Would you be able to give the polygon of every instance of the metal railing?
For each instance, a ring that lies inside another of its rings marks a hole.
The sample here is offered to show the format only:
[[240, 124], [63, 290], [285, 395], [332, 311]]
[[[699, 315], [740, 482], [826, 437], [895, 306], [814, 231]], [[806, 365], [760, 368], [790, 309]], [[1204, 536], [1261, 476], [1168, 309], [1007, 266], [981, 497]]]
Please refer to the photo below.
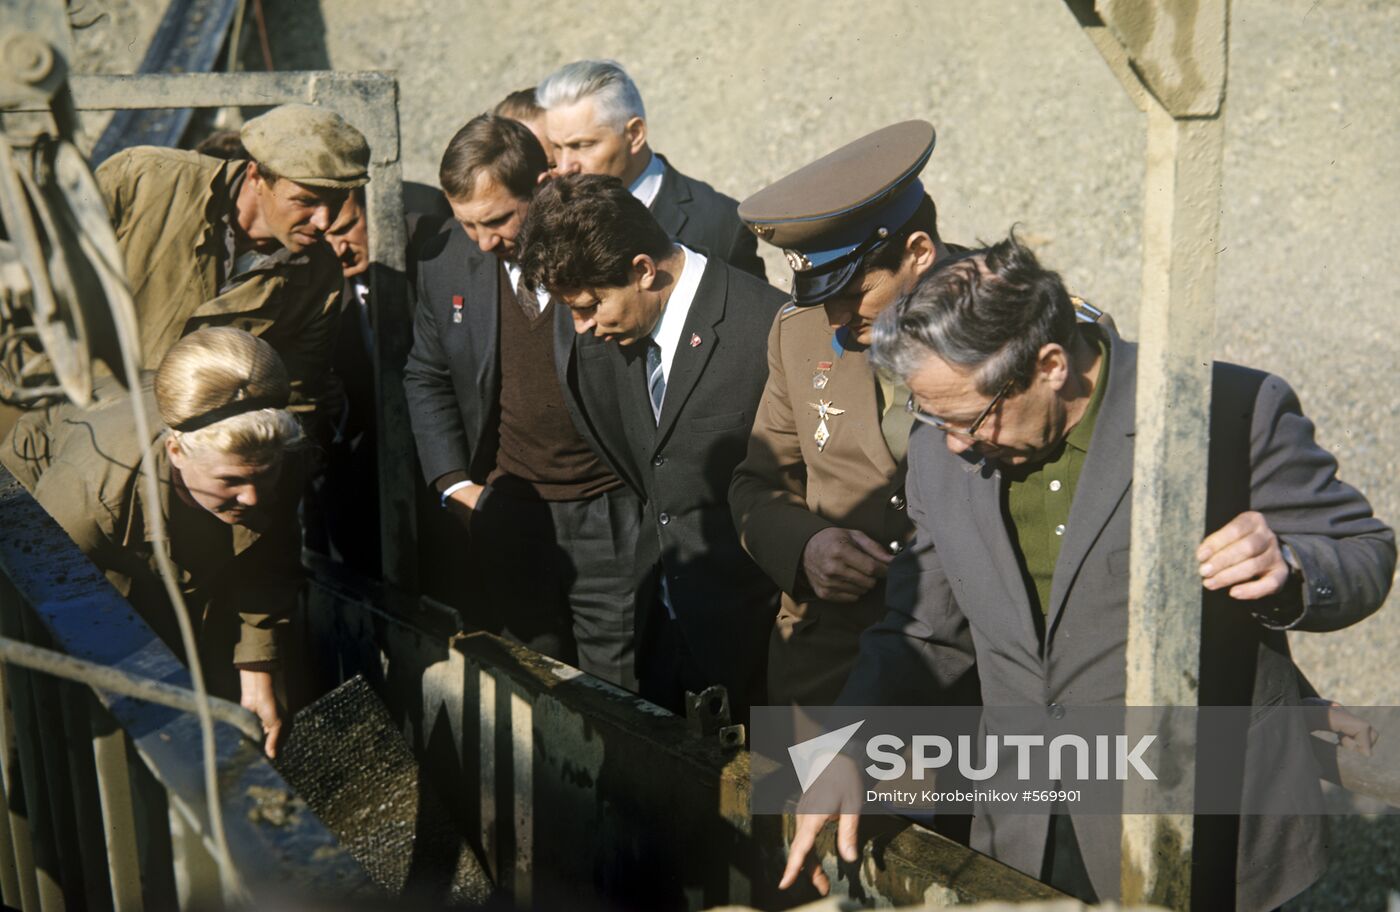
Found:
[[[229, 723], [217, 729], [221, 805], [238, 883], [222, 886], [214, 859], [205, 800], [198, 769], [199, 729], [191, 712], [104, 691], [82, 682], [6, 663], [0, 675], [0, 781], [6, 812], [0, 815], [0, 895], [6, 905], [27, 910], [217, 908], [263, 894], [355, 894], [373, 889], [363, 871], [267, 763], [258, 744]], [[0, 635], [128, 676], [187, 691], [190, 679], [183, 665], [24, 489], [0, 468]]]

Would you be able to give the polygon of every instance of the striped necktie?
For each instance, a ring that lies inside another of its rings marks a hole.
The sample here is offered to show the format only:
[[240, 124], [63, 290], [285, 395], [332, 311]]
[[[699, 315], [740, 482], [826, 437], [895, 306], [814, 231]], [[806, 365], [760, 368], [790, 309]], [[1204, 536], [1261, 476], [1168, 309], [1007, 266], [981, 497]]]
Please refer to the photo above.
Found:
[[659, 345], [653, 339], [647, 339], [646, 355], [647, 380], [649, 396], [655, 420], [658, 424], [665, 392], [666, 382]]

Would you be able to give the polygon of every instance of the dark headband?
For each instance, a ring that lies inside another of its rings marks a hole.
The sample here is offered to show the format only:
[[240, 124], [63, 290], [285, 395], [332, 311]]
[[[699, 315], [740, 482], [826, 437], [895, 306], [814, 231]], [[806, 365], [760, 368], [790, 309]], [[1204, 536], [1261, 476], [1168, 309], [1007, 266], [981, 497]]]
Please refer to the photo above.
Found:
[[276, 409], [286, 408], [287, 402], [287, 395], [264, 395], [239, 398], [201, 414], [189, 418], [172, 426], [173, 430], [183, 433], [193, 432], [238, 415], [269, 408]]

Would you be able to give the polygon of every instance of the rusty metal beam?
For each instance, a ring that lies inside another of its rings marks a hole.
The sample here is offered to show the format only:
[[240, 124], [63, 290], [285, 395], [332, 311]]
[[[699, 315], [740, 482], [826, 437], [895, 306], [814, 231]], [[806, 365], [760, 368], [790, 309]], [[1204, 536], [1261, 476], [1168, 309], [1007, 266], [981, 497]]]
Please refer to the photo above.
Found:
[[[685, 720], [569, 666], [482, 632], [455, 637], [427, 610], [415, 615], [382, 604], [383, 589], [323, 563], [315, 563], [308, 601], [309, 626], [344, 677], [362, 672], [405, 722], [424, 768], [439, 782], [471, 783], [446, 795], [465, 832], [477, 838], [496, 884], [520, 905], [530, 898], [537, 907], [568, 905], [603, 888], [602, 902], [699, 908], [735, 902], [777, 909], [792, 900], [775, 889], [785, 854], [782, 818], [750, 814], [751, 754], [723, 749], [717, 737], [693, 737]], [[1040, 883], [946, 838], [903, 821], [871, 820], [866, 855], [851, 889], [882, 902], [907, 903], [930, 897], [964, 901], [1045, 898], [1059, 895]], [[827, 862], [834, 865], [834, 847], [826, 845]], [[379, 647], [366, 655], [365, 643], [374, 641]]]
[[[192, 713], [196, 712], [196, 698], [191, 690], [126, 672], [119, 669], [82, 660], [69, 655], [0, 636], [0, 661], [86, 684], [93, 688], [136, 698]], [[257, 715], [237, 704], [215, 697], [209, 697], [211, 713], [215, 719], [235, 727], [256, 745], [262, 742], [263, 734]]]
[[[1223, 120], [1228, 52], [1228, 0], [1065, 0], [1081, 26], [1147, 119], [1142, 289], [1134, 470], [1126, 697], [1127, 705], [1192, 707], [1198, 703], [1201, 588], [1192, 557], [1204, 530], [1214, 321], [1214, 296], [1223, 156]], [[1124, 903], [1151, 902], [1182, 910], [1189, 906], [1193, 821], [1189, 815], [1124, 815], [1122, 895]], [[1189, 799], [1195, 788], [1194, 769], [1180, 779], [1167, 787]]]

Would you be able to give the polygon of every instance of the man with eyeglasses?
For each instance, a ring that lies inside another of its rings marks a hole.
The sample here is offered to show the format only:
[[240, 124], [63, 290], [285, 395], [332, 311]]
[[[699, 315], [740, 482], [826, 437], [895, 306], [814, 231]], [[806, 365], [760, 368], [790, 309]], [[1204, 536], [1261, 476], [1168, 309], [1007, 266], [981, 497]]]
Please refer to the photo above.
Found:
[[[1013, 236], [996, 245], [938, 265], [874, 326], [871, 361], [905, 381], [918, 425], [909, 439], [907, 488], [916, 539], [889, 567], [887, 615], [862, 636], [859, 656], [838, 701], [847, 706], [960, 703], [972, 681], [984, 706], [1044, 706], [1050, 719], [1063, 719], [1067, 707], [1124, 706], [1137, 349], [1106, 328], [1079, 323], [1063, 283]], [[1176, 556], [1197, 566], [1204, 586], [1199, 691], [1201, 705], [1254, 707], [1298, 705], [1306, 687], [1290, 656], [1286, 630], [1340, 630], [1374, 613], [1389, 592], [1396, 558], [1394, 533], [1375, 517], [1362, 494], [1337, 478], [1337, 461], [1313, 440], [1313, 428], [1286, 382], [1262, 372], [1217, 362], [1213, 368], [1206, 535], [1196, 552]], [[1196, 844], [1230, 847], [1194, 859], [1192, 890], [1216, 904], [1243, 909], [1274, 909], [1309, 885], [1326, 866], [1325, 833], [1317, 816], [1215, 816], [1196, 820]], [[1116, 816], [1006, 813], [986, 805], [974, 817], [971, 846], [1087, 902], [1116, 899], [1120, 891], [1121, 822]], [[1252, 737], [1257, 711], [1238, 751], [1198, 762], [1197, 780], [1243, 775], [1246, 788], [1301, 782], [1317, 790], [1310, 749], [1265, 749], [1265, 783], [1251, 777], [1262, 753]], [[782, 886], [794, 884], [827, 814], [801, 814]], [[843, 803], [837, 841], [841, 855], [853, 861], [858, 808]], [[1310, 744], [1306, 726], [1294, 715], [1288, 735]], [[827, 879], [817, 870], [811, 878], [824, 893]], [[1301, 809], [1311, 796], [1289, 793]]]

